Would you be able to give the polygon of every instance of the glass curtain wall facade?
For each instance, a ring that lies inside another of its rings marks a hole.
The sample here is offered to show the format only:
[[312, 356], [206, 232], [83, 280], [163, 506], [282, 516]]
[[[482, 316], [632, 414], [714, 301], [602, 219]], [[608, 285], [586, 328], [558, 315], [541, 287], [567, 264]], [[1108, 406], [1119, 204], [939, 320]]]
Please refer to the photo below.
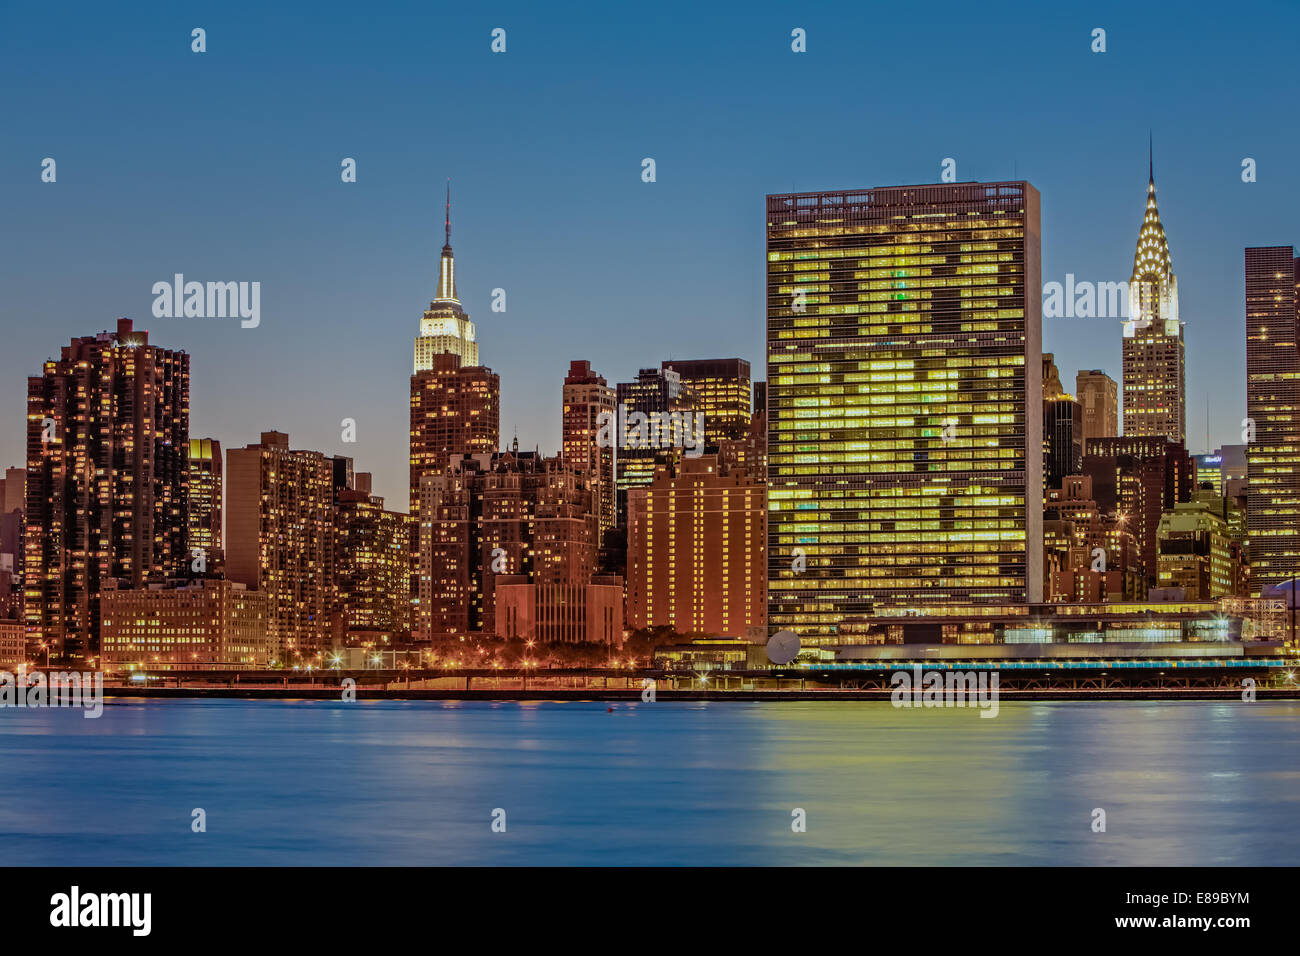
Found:
[[833, 641], [840, 622], [883, 606], [914, 606], [951, 601], [1004, 603], [1042, 600], [1042, 529], [1041, 272], [1038, 192], [1026, 182], [927, 185], [767, 196], [767, 372], [769, 517], [769, 631], [792, 628], [810, 644]]

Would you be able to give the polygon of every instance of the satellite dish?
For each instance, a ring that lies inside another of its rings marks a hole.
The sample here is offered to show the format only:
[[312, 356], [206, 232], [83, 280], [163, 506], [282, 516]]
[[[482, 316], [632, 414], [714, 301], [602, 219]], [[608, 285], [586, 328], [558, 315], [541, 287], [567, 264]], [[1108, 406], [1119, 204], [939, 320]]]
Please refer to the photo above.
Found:
[[793, 661], [800, 651], [800, 641], [798, 636], [795, 632], [788, 630], [782, 630], [771, 636], [766, 644], [766, 652], [769, 659], [773, 664], [785, 665]]

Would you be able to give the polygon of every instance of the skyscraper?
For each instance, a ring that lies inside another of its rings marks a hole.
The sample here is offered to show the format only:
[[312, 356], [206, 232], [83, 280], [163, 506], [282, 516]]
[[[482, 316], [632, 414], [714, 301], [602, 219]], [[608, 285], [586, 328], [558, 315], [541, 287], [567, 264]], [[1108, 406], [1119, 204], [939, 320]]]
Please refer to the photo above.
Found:
[[562, 456], [584, 470], [591, 478], [601, 536], [614, 526], [616, 518], [614, 473], [615, 411], [615, 390], [608, 386], [605, 379], [593, 372], [588, 361], [572, 361], [562, 391]]
[[662, 362], [662, 368], [677, 371], [683, 386], [695, 396], [694, 412], [704, 412], [704, 431], [706, 444], [712, 446], [724, 439], [738, 439], [745, 436], [749, 428], [752, 410], [752, 387], [749, 361], [737, 358], [726, 359], [672, 360]]
[[1247, 420], [1245, 427], [1249, 476], [1247, 518], [1252, 592], [1259, 594], [1262, 588], [1293, 580], [1300, 572], [1300, 359], [1297, 327], [1300, 320], [1300, 263], [1292, 246], [1250, 247], [1245, 250], [1245, 301], [1246, 323]]
[[1118, 397], [1118, 385], [1103, 370], [1079, 370], [1076, 376], [1076, 396], [1082, 409], [1082, 439], [1085, 445], [1088, 439], [1117, 436], [1119, 432]]
[[1185, 364], [1183, 324], [1180, 320], [1177, 279], [1173, 272], [1168, 242], [1158, 213], [1152, 166], [1145, 214], [1139, 233], [1129, 285], [1129, 317], [1123, 324], [1122, 364], [1123, 368], [1123, 432], [1126, 437], [1160, 436], [1174, 442], [1185, 442]]
[[226, 564], [228, 578], [268, 594], [271, 605], [271, 635], [275, 652], [288, 662], [307, 657], [332, 643], [335, 597], [334, 460], [317, 451], [291, 450], [285, 432], [262, 432], [260, 443], [227, 451], [227, 523]]
[[1063, 389], [1053, 353], [1044, 353], [1042, 357], [1043, 376], [1042, 381], [1043, 408], [1044, 492], [1061, 488], [1063, 479], [1068, 475], [1079, 475], [1082, 456], [1082, 411], [1080, 403]]
[[223, 498], [223, 474], [221, 446], [219, 440], [208, 438], [190, 438], [189, 443], [188, 463], [189, 485], [187, 517], [189, 547], [192, 555], [195, 549], [202, 549], [207, 567], [214, 570], [222, 564], [223, 528], [222, 502]]
[[176, 576], [187, 570], [187, 515], [189, 396], [189, 355], [149, 344], [148, 331], [134, 330], [132, 320], [121, 318], [115, 331], [71, 340], [57, 360], [46, 360], [42, 376], [28, 378], [25, 561], [25, 613], [33, 637], [71, 655], [98, 653], [100, 589], [110, 581], [134, 588], [151, 576]]
[[1025, 182], [926, 185], [767, 196], [767, 383], [769, 482], [769, 629], [790, 628], [808, 637], [832, 639], [842, 619], [867, 614], [874, 604], [913, 605], [950, 601], [1015, 603], [1042, 600], [1041, 277], [1038, 191]]
[[447, 353], [458, 355], [462, 365], [468, 367], [477, 366], [479, 361], [475, 326], [463, 309], [457, 295], [454, 258], [450, 238], [450, 188], [448, 184], [445, 229], [446, 240], [441, 253], [439, 276], [435, 296], [420, 322], [420, 335], [415, 339], [414, 354], [414, 373], [434, 368], [434, 357]]
[[1081, 474], [1083, 452], [1081, 405], [1074, 397], [1066, 393], [1061, 393], [1057, 397], [1044, 400], [1044, 480], [1046, 489], [1060, 488], [1064, 479], [1068, 476]]

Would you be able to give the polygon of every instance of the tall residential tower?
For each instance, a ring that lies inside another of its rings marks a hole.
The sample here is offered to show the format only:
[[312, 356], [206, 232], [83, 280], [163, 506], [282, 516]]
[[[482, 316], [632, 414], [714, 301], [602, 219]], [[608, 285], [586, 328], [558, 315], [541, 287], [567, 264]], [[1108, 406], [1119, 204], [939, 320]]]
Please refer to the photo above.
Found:
[[139, 588], [147, 578], [187, 574], [187, 502], [189, 455], [189, 355], [149, 344], [148, 331], [134, 329], [132, 319], [121, 318], [115, 331], [71, 340], [57, 360], [47, 360], [41, 376], [28, 378], [25, 561], [25, 608], [30, 637], [73, 655], [99, 653], [100, 590], [112, 586]]

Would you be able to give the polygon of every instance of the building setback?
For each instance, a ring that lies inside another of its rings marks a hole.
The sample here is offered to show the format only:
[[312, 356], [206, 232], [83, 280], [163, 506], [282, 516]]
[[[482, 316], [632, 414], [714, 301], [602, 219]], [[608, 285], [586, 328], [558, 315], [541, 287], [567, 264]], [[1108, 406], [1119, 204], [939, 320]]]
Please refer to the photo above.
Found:
[[317, 451], [291, 450], [285, 432], [262, 432], [261, 443], [227, 451], [227, 527], [226, 570], [230, 579], [267, 594], [270, 600], [272, 649], [288, 663], [311, 656], [334, 642], [332, 619], [336, 598], [334, 522], [334, 460]]
[[807, 637], [832, 639], [842, 620], [868, 614], [874, 604], [914, 606], [947, 601], [1039, 601], [1043, 584], [1042, 513], [1041, 282], [1039, 192], [1026, 182], [925, 185], [767, 196], [767, 378], [769, 505], [769, 629], [790, 628]]
[[766, 482], [741, 468], [724, 469], [717, 454], [680, 460], [675, 466], [659, 465], [650, 485], [631, 490], [629, 497], [628, 557], [628, 624], [635, 629], [669, 626], [679, 633], [701, 633], [714, 636], [745, 637], [766, 625]]
[[1245, 430], [1249, 476], [1247, 518], [1252, 594], [1262, 594], [1262, 589], [1294, 580], [1300, 573], [1300, 359], [1297, 326], [1300, 321], [1300, 262], [1291, 246], [1250, 247], [1245, 250], [1245, 276], [1247, 419]]
[[25, 612], [32, 640], [49, 642], [55, 654], [94, 656], [99, 651], [100, 591], [111, 583], [136, 588], [151, 575], [177, 576], [187, 570], [187, 518], [189, 415], [189, 355], [149, 344], [147, 331], [134, 329], [132, 319], [121, 318], [115, 331], [71, 340], [59, 359], [46, 361], [42, 376], [28, 378], [25, 558]]

